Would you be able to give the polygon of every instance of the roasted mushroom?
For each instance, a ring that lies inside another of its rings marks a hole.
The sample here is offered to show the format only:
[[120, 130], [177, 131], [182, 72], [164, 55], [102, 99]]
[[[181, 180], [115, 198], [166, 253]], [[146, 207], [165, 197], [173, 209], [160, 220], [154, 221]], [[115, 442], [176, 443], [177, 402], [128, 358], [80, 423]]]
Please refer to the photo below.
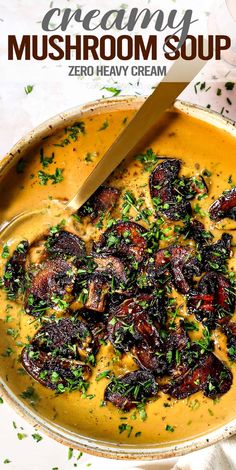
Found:
[[59, 392], [78, 390], [86, 391], [88, 385], [86, 381], [91, 374], [91, 370], [84, 362], [89, 362], [89, 358], [93, 349], [94, 344], [92, 335], [85, 323], [75, 318], [60, 318], [42, 326], [29, 345], [24, 348], [22, 352], [22, 363], [27, 372], [36, 380], [47, 387], [58, 391]]
[[81, 217], [89, 216], [93, 222], [99, 216], [103, 214], [112, 210], [116, 204], [119, 197], [120, 191], [116, 188], [101, 186], [78, 211], [78, 215]]
[[108, 335], [109, 339], [114, 346], [114, 347], [123, 351], [128, 351], [133, 346], [135, 342], [144, 341], [150, 346], [154, 347], [158, 350], [161, 344], [161, 339], [156, 327], [155, 327], [148, 314], [149, 301], [150, 303], [152, 298], [149, 294], [142, 294], [133, 299], [133, 298], [125, 300], [120, 306], [112, 312], [108, 319]]
[[153, 397], [157, 394], [158, 390], [158, 386], [152, 373], [147, 371], [134, 371], [120, 378], [115, 378], [110, 382], [105, 391], [104, 397], [106, 401], [109, 401], [117, 407], [122, 409], [124, 411], [128, 411], [133, 408], [137, 406], [138, 403], [149, 398]]
[[45, 245], [47, 251], [51, 257], [63, 257], [67, 258], [72, 257], [78, 259], [80, 259], [86, 256], [86, 251], [85, 244], [83, 240], [73, 233], [63, 230], [61, 230], [51, 235], [47, 239]]
[[189, 292], [191, 285], [193, 275], [201, 275], [201, 264], [197, 258], [195, 257], [193, 252], [190, 248], [186, 247], [176, 246], [170, 246], [165, 249], [158, 250], [155, 256], [154, 265], [157, 275], [160, 276], [168, 272], [170, 273], [173, 283], [177, 290], [183, 294], [185, 294]]
[[109, 291], [111, 290], [114, 292], [122, 292], [124, 289], [128, 281], [127, 270], [124, 263], [118, 258], [111, 256], [102, 255], [93, 257], [94, 267], [93, 274], [89, 277], [88, 286], [88, 298], [85, 304], [85, 308], [100, 312], [104, 312], [106, 303], [106, 298]]
[[28, 253], [29, 245], [28, 241], [21, 241], [18, 245], [12, 256], [8, 262], [6, 263], [4, 275], [3, 279], [4, 285], [8, 295], [9, 296], [14, 298], [22, 292], [26, 286], [26, 276], [25, 278], [26, 273], [25, 269], [27, 253]]
[[226, 191], [210, 206], [209, 211], [211, 219], [215, 221], [218, 221], [224, 218], [229, 218], [235, 220], [236, 220], [236, 188], [234, 188]]
[[26, 347], [22, 353], [22, 363], [26, 371], [36, 380], [48, 388], [55, 390], [59, 393], [76, 390], [86, 392], [89, 385], [87, 381], [91, 374], [91, 370], [89, 366], [74, 359], [68, 359], [61, 357], [55, 357], [51, 354], [48, 354], [41, 351], [35, 351], [32, 349], [27, 350]]
[[169, 159], [158, 165], [151, 175], [150, 178], [150, 191], [153, 202], [157, 212], [165, 215], [169, 220], [180, 220], [191, 214], [191, 206], [190, 204], [184, 195], [179, 194], [178, 185], [178, 177], [181, 166], [181, 160]]
[[121, 221], [114, 225], [105, 232], [102, 236], [99, 242], [95, 248], [97, 254], [100, 253], [115, 254], [115, 255], [131, 259], [133, 259], [138, 262], [142, 261], [146, 253], [147, 244], [146, 240], [144, 236], [146, 231], [142, 226], [134, 222], [123, 222]]
[[222, 272], [226, 271], [226, 264], [231, 254], [231, 248], [232, 236], [228, 234], [224, 233], [221, 238], [217, 243], [210, 245], [204, 246], [201, 251], [202, 257], [202, 261], [205, 271], [210, 271], [212, 270]]
[[194, 290], [189, 294], [187, 303], [189, 312], [194, 314], [199, 321], [210, 328], [215, 328], [217, 324], [219, 325], [228, 321], [234, 312], [235, 304], [235, 295], [229, 280], [221, 274], [213, 272], [210, 272], [203, 276], [199, 283], [197, 290]]
[[109, 291], [109, 285], [106, 278], [104, 276], [98, 275], [94, 275], [90, 277], [88, 284], [88, 296], [85, 305], [86, 308], [92, 310], [99, 312], [104, 312], [105, 308], [105, 304], [106, 296]]
[[37, 317], [41, 315], [42, 311], [44, 311], [48, 308], [60, 308], [60, 303], [62, 307], [63, 302], [67, 302], [71, 297], [73, 291], [75, 279], [74, 268], [72, 264], [58, 257], [57, 259], [49, 260], [37, 267], [37, 273], [32, 275], [31, 284], [26, 293], [25, 302], [25, 312]]
[[210, 352], [208, 352], [201, 354], [200, 349], [196, 347], [188, 350], [188, 357], [191, 353], [191, 362], [189, 366], [186, 362], [184, 366], [185, 373], [180, 367], [180, 374], [172, 379], [169, 384], [164, 386], [162, 389], [172, 397], [178, 399], [183, 399], [201, 390], [204, 394], [206, 396], [213, 399], [226, 393], [230, 388], [232, 384], [232, 373], [215, 355]]
[[209, 243], [214, 238], [212, 233], [206, 230], [202, 222], [201, 222], [196, 219], [192, 219], [186, 224], [185, 231], [185, 237], [188, 238], [192, 238], [196, 243], [199, 247], [202, 247]]

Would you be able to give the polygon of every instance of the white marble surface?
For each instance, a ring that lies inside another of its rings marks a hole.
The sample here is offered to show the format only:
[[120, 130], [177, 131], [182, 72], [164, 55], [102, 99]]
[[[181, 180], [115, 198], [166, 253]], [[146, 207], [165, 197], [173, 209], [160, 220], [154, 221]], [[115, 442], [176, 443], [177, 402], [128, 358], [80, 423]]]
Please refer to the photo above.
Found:
[[[149, 94], [157, 79], [142, 78], [139, 83], [128, 84], [124, 77], [119, 79], [71, 78], [60, 72], [59, 79], [56, 65], [51, 80], [46, 80], [42, 64], [37, 77], [29, 70], [27, 77], [22, 77], [18, 72], [17, 64], [11, 70], [11, 78], [7, 79], [7, 66], [4, 47], [1, 42], [0, 33], [0, 57], [1, 75], [4, 66], [3, 80], [0, 74], [0, 155], [3, 156], [22, 135], [49, 117], [73, 106], [110, 95], [110, 93], [100, 89], [104, 86], [114, 86], [122, 90], [122, 95], [139, 94], [144, 95]], [[37, 443], [31, 436], [37, 431], [22, 419], [4, 402], [0, 407], [0, 469], [19, 470], [51, 470], [56, 467], [60, 470], [69, 470], [76, 468], [83, 470], [90, 467], [97, 470], [101, 469], [107, 470], [112, 466], [113, 470], [131, 469], [133, 463], [106, 460], [84, 455], [77, 461], [78, 452], [74, 451], [72, 459], [68, 460], [68, 448], [51, 440], [39, 431], [43, 439]], [[227, 75], [228, 65], [224, 63], [220, 64], [212, 63], [188, 89], [183, 95], [184, 99], [204, 106], [211, 104], [211, 108], [220, 112], [224, 107], [223, 114], [236, 120], [236, 89], [227, 92], [223, 82], [212, 78]], [[12, 31], [19, 30], [19, 18], [24, 18], [24, 28], [38, 18], [38, 8], [35, 1], [31, 0], [0, 0], [0, 29], [5, 35], [10, 26]], [[170, 461], [153, 463], [144, 467], [161, 470], [173, 468], [174, 463]], [[193, 465], [201, 459], [200, 454], [190, 456], [187, 464], [180, 468], [200, 468]], [[194, 84], [198, 81], [202, 82], [206, 81], [206, 87], [201, 91], [195, 92]], [[29, 84], [34, 85], [33, 92], [27, 96], [23, 88]], [[186, 0], [177, 0], [178, 7], [187, 5]], [[205, 11], [213, 1], [207, 0], [203, 2]], [[24, 440], [18, 440], [17, 433], [25, 434]], [[217, 88], [223, 89], [221, 96], [217, 96]], [[42, 0], [40, 4], [49, 5], [49, 0]], [[227, 97], [233, 102], [231, 106], [227, 101]], [[93, 0], [87, 0], [87, 4], [93, 4]], [[143, 465], [137, 463], [136, 467], [143, 468]], [[233, 463], [228, 468], [236, 468]], [[7, 458], [10, 462], [3, 464]], [[138, 0], [137, 4], [144, 4]], [[102, 2], [109, 5], [111, 2]]]

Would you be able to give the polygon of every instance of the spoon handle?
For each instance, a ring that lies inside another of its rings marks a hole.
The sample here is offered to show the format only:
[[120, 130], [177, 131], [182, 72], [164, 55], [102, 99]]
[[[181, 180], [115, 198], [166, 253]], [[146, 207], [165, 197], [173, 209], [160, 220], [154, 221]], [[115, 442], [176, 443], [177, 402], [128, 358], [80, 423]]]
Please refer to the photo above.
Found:
[[201, 70], [206, 62], [199, 59], [186, 63], [183, 59], [179, 58], [171, 68], [167, 75], [141, 107], [134, 117], [108, 150], [81, 186], [77, 193], [67, 206], [70, 210], [77, 211], [89, 198], [124, 159], [134, 155], [140, 143], [157, 122], [158, 118], [162, 115], [164, 111], [170, 107], [179, 95]]

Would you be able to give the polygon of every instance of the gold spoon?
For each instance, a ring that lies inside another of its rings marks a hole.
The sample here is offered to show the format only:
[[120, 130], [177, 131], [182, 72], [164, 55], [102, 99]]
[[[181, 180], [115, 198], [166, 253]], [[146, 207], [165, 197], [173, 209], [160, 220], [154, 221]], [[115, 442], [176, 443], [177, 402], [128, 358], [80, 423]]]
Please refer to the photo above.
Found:
[[[52, 208], [58, 218], [59, 208], [61, 212], [60, 216], [67, 212], [70, 215], [78, 210], [107, 178], [124, 159], [134, 156], [140, 144], [156, 124], [161, 115], [169, 108], [180, 94], [202, 69], [206, 62], [199, 59], [198, 58], [188, 63], [181, 58], [179, 58], [170, 69], [167, 75], [141, 107], [134, 117], [124, 130], [118, 137], [83, 183], [76, 194], [71, 201], [62, 207], [62, 203], [58, 201], [50, 202], [50, 208], [43, 208], [31, 211], [22, 212], [3, 224], [0, 229], [0, 238], [5, 240], [10, 234], [11, 230], [19, 224], [27, 219], [29, 223], [33, 223], [32, 217], [37, 215], [41, 217], [40, 222], [42, 226], [47, 222], [46, 216], [50, 217], [50, 221], [52, 220]], [[48, 226], [53, 225], [49, 222]]]

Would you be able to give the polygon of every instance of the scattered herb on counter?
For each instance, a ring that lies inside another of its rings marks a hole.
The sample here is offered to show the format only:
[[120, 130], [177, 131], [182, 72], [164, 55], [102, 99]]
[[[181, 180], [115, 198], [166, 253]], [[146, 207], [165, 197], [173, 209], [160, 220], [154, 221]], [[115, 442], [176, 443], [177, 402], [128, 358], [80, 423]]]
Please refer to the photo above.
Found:
[[31, 93], [32, 93], [33, 89], [34, 89], [34, 85], [27, 85], [24, 89], [24, 90], [27, 95]]
[[37, 433], [33, 433], [35, 434], [32, 434], [33, 439], [38, 443], [39, 442], [44, 439], [42, 437], [42, 436]]
[[68, 460], [71, 460], [73, 456], [73, 448], [69, 448], [68, 451]]
[[117, 96], [121, 93], [121, 89], [118, 89], [114, 87], [104, 87], [100, 90], [105, 90], [111, 93], [112, 93], [113, 98], [114, 97]]
[[8, 464], [12, 462], [8, 459], [6, 459], [2, 462], [5, 464]]
[[63, 181], [64, 180], [63, 171], [65, 170], [58, 168], [57, 167], [54, 174], [49, 174], [41, 170], [38, 171], [38, 176], [40, 181], [40, 185], [47, 185], [48, 181], [51, 181], [53, 185], [54, 184], [57, 184]]
[[19, 440], [23, 440], [23, 439], [27, 438], [27, 435], [23, 433], [19, 433], [21, 432], [17, 433], [17, 436]]
[[108, 128], [109, 124], [108, 120], [105, 120], [102, 125], [99, 129], [99, 131], [102, 131]]
[[231, 82], [227, 82], [226, 84], [225, 82], [225, 86], [226, 90], [231, 91], [234, 89], [235, 83]]
[[219, 87], [217, 90], [217, 96], [221, 96], [222, 95], [222, 91]]

